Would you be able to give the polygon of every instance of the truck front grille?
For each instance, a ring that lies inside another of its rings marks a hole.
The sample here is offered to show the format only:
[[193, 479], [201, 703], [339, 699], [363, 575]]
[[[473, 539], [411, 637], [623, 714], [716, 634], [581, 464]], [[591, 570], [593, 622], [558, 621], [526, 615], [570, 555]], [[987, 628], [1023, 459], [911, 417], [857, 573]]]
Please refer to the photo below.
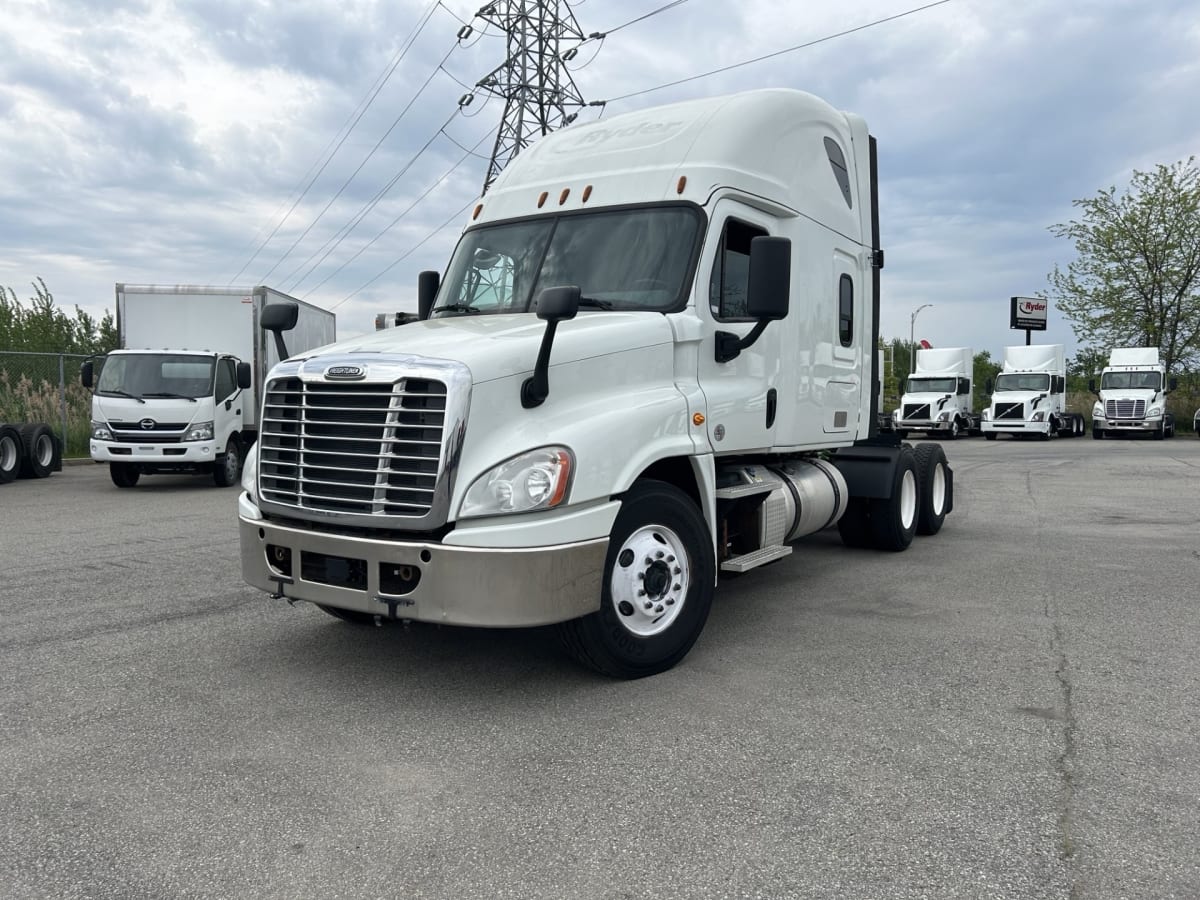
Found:
[[420, 518], [431, 510], [441, 467], [447, 395], [446, 384], [430, 379], [405, 378], [393, 383], [313, 383], [293, 377], [274, 380], [267, 385], [260, 429], [259, 489], [264, 501], [315, 512]]
[[[181, 442], [189, 423], [162, 423], [147, 419], [136, 422], [109, 422], [115, 441], [122, 442], [148, 444], [165, 443], [177, 443]], [[149, 424], [143, 426], [143, 421]]]
[[930, 419], [930, 407], [927, 402], [922, 404], [904, 404], [902, 418], [906, 420], [923, 419]]
[[1106, 417], [1110, 419], [1140, 419], [1145, 417], [1145, 399], [1131, 400], [1106, 400]]
[[995, 405], [996, 410], [995, 419], [1007, 419], [1024, 420], [1024, 404], [1020, 402], [1012, 403], [997, 402]]

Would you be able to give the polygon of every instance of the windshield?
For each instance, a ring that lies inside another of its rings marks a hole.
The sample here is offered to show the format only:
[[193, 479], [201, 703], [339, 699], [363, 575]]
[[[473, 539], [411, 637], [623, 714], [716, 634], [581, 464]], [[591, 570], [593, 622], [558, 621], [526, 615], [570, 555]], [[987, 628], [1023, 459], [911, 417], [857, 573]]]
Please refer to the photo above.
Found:
[[1132, 371], [1128, 372], [1109, 372], [1102, 375], [1101, 390], [1127, 389], [1144, 389], [1157, 391], [1162, 388], [1161, 373], [1154, 371]]
[[104, 395], [143, 397], [179, 397], [197, 398], [213, 396], [214, 358], [184, 355], [152, 354], [125, 355], [117, 354], [106, 359], [98, 379], [96, 393]]
[[1028, 373], [1018, 374], [1011, 373], [998, 375], [995, 384], [995, 392], [1014, 391], [1047, 391], [1049, 387], [1049, 375], [1040, 373]]
[[533, 309], [536, 298], [546, 287], [574, 285], [582, 289], [581, 305], [609, 309], [669, 310], [676, 307], [689, 287], [687, 281], [700, 236], [701, 214], [689, 206], [668, 206], [570, 215], [481, 227], [466, 233], [458, 245], [434, 307], [434, 317], [480, 313], [524, 312]]
[[957, 389], [957, 379], [952, 377], [948, 378], [920, 378], [914, 377], [908, 379], [906, 393], [922, 393], [933, 392], [954, 394]]

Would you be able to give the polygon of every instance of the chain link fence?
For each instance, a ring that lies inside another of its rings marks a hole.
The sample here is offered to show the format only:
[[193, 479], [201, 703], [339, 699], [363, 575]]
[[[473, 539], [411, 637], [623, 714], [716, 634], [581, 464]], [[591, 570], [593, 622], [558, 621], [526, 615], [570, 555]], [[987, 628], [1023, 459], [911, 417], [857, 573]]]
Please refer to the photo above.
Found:
[[0, 350], [0, 422], [14, 423], [41, 422], [49, 425], [62, 440], [64, 458], [89, 456], [91, 392], [82, 386], [79, 376], [80, 366], [87, 356], [74, 354], [26, 352]]

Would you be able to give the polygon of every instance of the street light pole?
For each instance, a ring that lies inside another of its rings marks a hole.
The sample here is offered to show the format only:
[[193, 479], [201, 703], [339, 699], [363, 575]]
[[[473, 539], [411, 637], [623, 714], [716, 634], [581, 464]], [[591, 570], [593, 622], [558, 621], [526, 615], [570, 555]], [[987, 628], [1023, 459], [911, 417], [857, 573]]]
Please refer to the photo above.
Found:
[[927, 307], [931, 307], [934, 304], [928, 303], [920, 306], [913, 311], [910, 318], [910, 353], [914, 355], [910, 362], [910, 367], [915, 368], [915, 320], [920, 311]]

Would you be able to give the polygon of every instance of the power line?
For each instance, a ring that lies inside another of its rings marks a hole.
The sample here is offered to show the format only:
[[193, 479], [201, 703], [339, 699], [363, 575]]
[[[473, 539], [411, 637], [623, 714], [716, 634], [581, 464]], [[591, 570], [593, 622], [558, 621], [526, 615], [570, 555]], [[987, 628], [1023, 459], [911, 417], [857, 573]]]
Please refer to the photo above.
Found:
[[806, 48], [882, 24], [893, 21], [951, 2], [951, 0], [936, 0], [934, 2], [858, 26], [752, 59], [722, 67], [713, 70], [646, 89], [629, 93], [600, 101], [593, 101], [591, 105], [602, 105], [632, 98], [732, 70]]
[[283, 217], [274, 227], [270, 233], [230, 280], [231, 285], [249, 267], [285, 223], [351, 134], [423, 30], [437, 8], [442, 5], [441, 0], [435, 0], [428, 8], [417, 26], [398, 52], [382, 77], [376, 79], [377, 84], [372, 91], [368, 89], [369, 97], [364, 104], [360, 101], [361, 108], [356, 115], [352, 114], [353, 121], [316, 172], [309, 180]]
[[637, 23], [689, 1], [687, 0], [673, 0], [673, 2], [668, 3], [663, 6], [636, 18], [603, 32], [598, 32], [588, 36], [587, 40], [591, 40], [595, 38], [601, 39], [618, 31], [624, 28]]

